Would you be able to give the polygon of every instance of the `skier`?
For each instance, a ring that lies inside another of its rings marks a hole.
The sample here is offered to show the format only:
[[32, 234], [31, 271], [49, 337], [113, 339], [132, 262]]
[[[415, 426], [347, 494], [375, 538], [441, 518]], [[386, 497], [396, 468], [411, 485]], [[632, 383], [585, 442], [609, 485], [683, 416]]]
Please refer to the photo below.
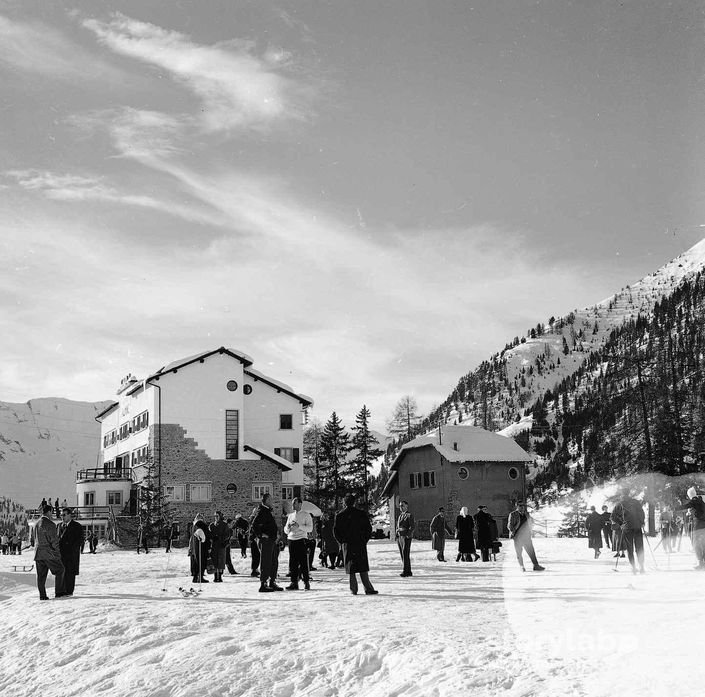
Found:
[[214, 570], [214, 582], [222, 582], [222, 575], [225, 569], [226, 553], [226, 548], [229, 543], [232, 531], [226, 523], [222, 511], [215, 511], [214, 520], [209, 529], [211, 538], [211, 557]]
[[612, 539], [612, 534], [610, 514], [606, 505], [603, 505], [601, 510], [602, 510], [601, 516], [602, 520], [602, 533], [604, 538], [605, 546], [608, 551], [611, 549], [613, 544]]
[[473, 535], [474, 531], [474, 522], [473, 517], [469, 515], [468, 508], [464, 506], [460, 510], [460, 512], [456, 519], [456, 525], [455, 536], [458, 540], [458, 553], [456, 558], [456, 562], [462, 561], [468, 562], [479, 559], [479, 555], [476, 552]]
[[643, 527], [645, 519], [643, 508], [641, 503], [630, 495], [628, 491], [625, 491], [622, 500], [616, 505], [611, 514], [612, 521], [620, 527], [622, 544], [626, 550], [633, 574], [636, 574], [635, 555], [639, 565], [638, 573], [645, 574], [644, 566]]
[[588, 535], [588, 540], [589, 548], [594, 549], [594, 558], [596, 559], [600, 556], [601, 544], [601, 535], [603, 527], [603, 520], [602, 515], [597, 513], [595, 506], [591, 506], [590, 511], [585, 520], [585, 525]]
[[475, 528], [477, 532], [477, 547], [480, 551], [483, 562], [489, 562], [494, 540], [493, 527], [494, 520], [491, 514], [488, 513], [485, 505], [478, 505], [475, 517]]
[[199, 513], [194, 517], [192, 533], [189, 543], [189, 548], [188, 555], [190, 558], [190, 564], [193, 583], [206, 583], [210, 582], [204, 576], [207, 561], [210, 550], [210, 538], [208, 527], [205, 523], [203, 515]]
[[303, 578], [305, 590], [310, 590], [308, 547], [308, 536], [313, 530], [313, 521], [311, 515], [302, 509], [302, 500], [299, 496], [292, 500], [293, 511], [288, 516], [283, 530], [287, 536], [289, 551], [289, 565], [290, 583], [285, 589], [290, 590], [299, 590], [298, 579]]
[[253, 533], [252, 525], [257, 514], [258, 506], [254, 507], [249, 520], [248, 527], [249, 531], [248, 538], [251, 554], [251, 577], [259, 577], [260, 574], [258, 570], [261, 561], [259, 548], [257, 540]]
[[517, 501], [515, 510], [510, 513], [508, 523], [509, 533], [514, 542], [515, 549], [518, 561], [522, 571], [525, 571], [523, 560], [523, 551], [525, 550], [533, 564], [533, 571], [542, 571], [546, 568], [539, 564], [533, 545], [532, 538], [533, 519], [527, 510], [525, 502]]
[[694, 521], [694, 525], [692, 533], [692, 541], [694, 550], [698, 564], [695, 568], [698, 570], [705, 571], [705, 502], [702, 496], [697, 494], [695, 487], [690, 487], [687, 492], [687, 496], [689, 500], [678, 509], [680, 511], [691, 510]]
[[410, 557], [410, 552], [411, 544], [415, 527], [415, 521], [413, 515], [408, 512], [408, 501], [402, 501], [399, 503], [401, 512], [398, 518], [396, 534], [400, 554], [403, 564], [403, 569], [400, 577], [409, 577], [413, 575], [411, 570]]
[[439, 507], [438, 512], [431, 521], [430, 526], [430, 531], [432, 538], [432, 549], [437, 552], [437, 560], [440, 562], [446, 562], [444, 555], [446, 533], [453, 534], [448, 527], [445, 518], [444, 507]]
[[247, 558], [248, 537], [247, 533], [249, 528], [249, 522], [240, 514], [236, 514], [234, 526], [236, 531], [238, 544], [239, 544], [242, 558]]
[[272, 512], [271, 495], [266, 492], [263, 497], [251, 526], [252, 536], [258, 543], [261, 559], [260, 592], [268, 592], [284, 590], [281, 586], [276, 584], [279, 551], [278, 536], [279, 530]]
[[355, 507], [355, 495], [349, 494], [344, 498], [345, 508], [336, 515], [334, 525], [334, 534], [341, 546], [346, 571], [349, 575], [349, 587], [353, 595], [358, 594], [358, 585], [356, 575], [359, 573], [366, 595], [375, 595], [379, 593], [374, 588], [368, 578], [369, 564], [367, 552], [367, 543], [372, 535], [372, 529], [369, 518], [365, 512]]

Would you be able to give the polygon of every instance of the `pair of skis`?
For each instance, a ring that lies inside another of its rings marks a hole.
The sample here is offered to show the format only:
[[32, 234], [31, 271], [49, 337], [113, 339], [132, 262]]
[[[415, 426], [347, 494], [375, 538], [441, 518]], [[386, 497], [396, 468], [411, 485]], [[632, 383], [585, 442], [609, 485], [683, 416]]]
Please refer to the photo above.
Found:
[[202, 589], [194, 589], [192, 586], [191, 588], [179, 587], [178, 590], [182, 597], [186, 598], [190, 598], [197, 597], [202, 593]]

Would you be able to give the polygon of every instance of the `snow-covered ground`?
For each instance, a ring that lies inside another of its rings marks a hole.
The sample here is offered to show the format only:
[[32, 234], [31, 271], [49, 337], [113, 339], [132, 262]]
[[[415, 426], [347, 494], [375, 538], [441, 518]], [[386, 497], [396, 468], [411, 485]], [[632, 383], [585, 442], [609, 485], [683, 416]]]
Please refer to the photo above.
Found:
[[[34, 573], [11, 572], [11, 564], [31, 563], [31, 555], [0, 556], [0, 696], [11, 697], [42, 695], [46, 697], [180, 697], [229, 696], [288, 697], [488, 695], [509, 697], [695, 694], [701, 663], [705, 575], [695, 571], [689, 542], [684, 540], [680, 552], [668, 557], [659, 546], [653, 558], [647, 547], [647, 575], [634, 577], [622, 559], [615, 574], [611, 553], [594, 560], [585, 539], [534, 539], [545, 572], [520, 572], [508, 540], [496, 563], [455, 563], [455, 541], [448, 544], [446, 565], [437, 562], [428, 542], [414, 542], [412, 549], [413, 578], [399, 578], [400, 560], [393, 540], [370, 542], [371, 578], [381, 594], [351, 596], [342, 570], [317, 570], [311, 591], [257, 594], [258, 582], [249, 576], [249, 560], [235, 559], [240, 576], [225, 576], [224, 584], [206, 584], [200, 597], [183, 599], [177, 587], [191, 584], [184, 549], [167, 556], [161, 549], [146, 555], [117, 549], [84, 556], [74, 598], [39, 602]], [[281, 574], [285, 572], [287, 553], [282, 554]]]

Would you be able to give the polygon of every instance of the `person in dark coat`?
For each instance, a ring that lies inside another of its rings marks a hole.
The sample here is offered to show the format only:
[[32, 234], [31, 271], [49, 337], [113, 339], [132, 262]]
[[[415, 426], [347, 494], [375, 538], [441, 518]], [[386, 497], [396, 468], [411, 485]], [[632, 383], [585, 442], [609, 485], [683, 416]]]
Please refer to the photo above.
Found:
[[330, 564], [329, 568], [333, 569], [336, 568], [338, 557], [340, 553], [340, 546], [334, 534], [334, 522], [327, 513], [322, 518], [320, 524], [321, 553], [325, 562], [326, 558]]
[[73, 596], [75, 585], [75, 579], [79, 572], [81, 550], [84, 540], [84, 527], [75, 520], [73, 510], [65, 506], [61, 512], [63, 521], [60, 527], [59, 538], [60, 553], [65, 572], [64, 580], [65, 586], [65, 595]]
[[35, 554], [34, 558], [37, 576], [37, 584], [40, 600], [48, 600], [45, 586], [47, 575], [50, 570], [55, 577], [55, 598], [65, 596], [64, 579], [65, 572], [59, 548], [59, 540], [55, 523], [50, 517], [54, 507], [47, 503], [43, 508], [43, 514], [37, 523], [34, 530], [35, 540]]
[[367, 552], [367, 543], [372, 535], [372, 528], [368, 515], [363, 511], [355, 507], [355, 498], [354, 494], [347, 494], [344, 500], [345, 508], [336, 515], [333, 527], [334, 536], [341, 546], [346, 571], [349, 575], [350, 590], [353, 595], [358, 594], [358, 586], [356, 574], [359, 574], [366, 595], [375, 595], [379, 592], [374, 589], [369, 578], [369, 564]]
[[189, 542], [189, 548], [188, 555], [190, 559], [190, 564], [193, 583], [205, 583], [210, 582], [204, 576], [210, 551], [210, 533], [202, 514], [198, 513], [194, 518], [192, 532]]
[[603, 505], [601, 510], [602, 528], [602, 534], [604, 538], [604, 545], [608, 550], [613, 549], [611, 521], [611, 516], [606, 505]]
[[446, 533], [451, 536], [453, 533], [448, 527], [445, 517], [444, 507], [439, 507], [438, 512], [431, 521], [430, 526], [430, 531], [432, 539], [432, 549], [437, 552], [437, 560], [440, 562], [446, 562], [444, 556]]
[[695, 569], [705, 572], [705, 501], [702, 496], [697, 494], [695, 487], [690, 487], [687, 492], [688, 501], [681, 505], [678, 510], [682, 511], [691, 510], [693, 519], [692, 543], [698, 564]]
[[249, 545], [248, 540], [248, 535], [249, 523], [242, 515], [237, 514], [235, 518], [234, 528], [237, 537], [237, 541], [241, 551], [241, 558], [247, 558], [247, 549]]
[[232, 544], [237, 541], [235, 525], [235, 521], [229, 517], [226, 522], [230, 531], [230, 536], [226, 546], [225, 563], [229, 573], [232, 575], [237, 575], [238, 573], [234, 567], [232, 560], [232, 551], [231, 553]]
[[603, 519], [601, 515], [596, 512], [596, 506], [591, 506], [590, 511], [585, 520], [585, 526], [587, 531], [589, 548], [594, 550], [594, 558], [596, 559], [600, 556], [600, 552], [602, 544]]
[[410, 555], [410, 550], [415, 527], [415, 521], [413, 515], [408, 511], [408, 501], [401, 501], [399, 505], [401, 512], [398, 518], [397, 524], [396, 535], [400, 554], [403, 564], [403, 569], [400, 577], [409, 577], [413, 575], [411, 570]]
[[477, 548], [480, 550], [483, 562], [489, 562], [494, 540], [492, 528], [493, 517], [487, 511], [485, 505], [478, 505], [475, 517], [475, 526], [477, 537]]
[[474, 542], [474, 520], [469, 514], [468, 508], [464, 506], [460, 510], [460, 512], [456, 519], [456, 525], [455, 536], [458, 541], [458, 553], [456, 558], [456, 562], [463, 561], [475, 561], [479, 559]]
[[211, 537], [211, 558], [214, 569], [214, 582], [222, 582], [222, 578], [226, 565], [226, 550], [230, 542], [232, 531], [224, 519], [223, 513], [218, 510], [214, 516], [214, 522], [210, 525], [209, 529]]
[[644, 563], [643, 528], [645, 517], [642, 504], [625, 492], [623, 498], [614, 508], [611, 515], [612, 522], [618, 524], [621, 534], [621, 539], [628, 556], [633, 573], [636, 574], [635, 555], [639, 565], [639, 573], [645, 574]]
[[267, 592], [283, 590], [276, 582], [278, 568], [279, 544], [278, 536], [279, 530], [272, 511], [271, 495], [267, 493], [262, 496], [262, 502], [258, 508], [251, 527], [251, 535], [257, 540], [261, 557], [260, 584], [259, 592]]

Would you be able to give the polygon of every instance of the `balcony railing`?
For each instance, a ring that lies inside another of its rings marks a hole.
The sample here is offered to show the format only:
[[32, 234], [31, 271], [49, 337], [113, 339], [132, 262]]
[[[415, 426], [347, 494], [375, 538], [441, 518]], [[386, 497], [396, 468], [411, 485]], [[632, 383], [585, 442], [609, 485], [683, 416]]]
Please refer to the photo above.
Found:
[[76, 482], [103, 480], [133, 480], [133, 473], [131, 468], [127, 467], [121, 468], [96, 468], [80, 470], [76, 473]]
[[[124, 508], [123, 504], [108, 506], [92, 506], [72, 507], [75, 512], [76, 520], [108, 519], [111, 508], [115, 515], [120, 515]], [[29, 520], [39, 519], [42, 515], [41, 509], [32, 509], [25, 511]], [[55, 519], [54, 512], [50, 516]]]

